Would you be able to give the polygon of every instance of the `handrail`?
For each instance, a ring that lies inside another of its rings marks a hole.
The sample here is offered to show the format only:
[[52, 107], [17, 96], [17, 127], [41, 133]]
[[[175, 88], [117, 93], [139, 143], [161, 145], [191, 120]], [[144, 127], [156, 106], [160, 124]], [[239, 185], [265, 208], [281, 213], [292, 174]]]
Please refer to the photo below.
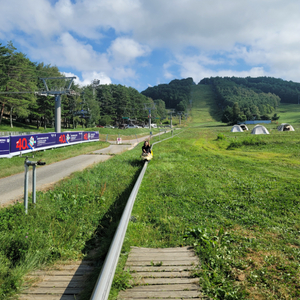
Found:
[[[131, 214], [136, 197], [143, 178], [148, 165], [148, 161], [145, 161], [143, 168], [138, 178], [130, 195], [123, 213], [117, 229], [102, 268], [100, 274], [98, 278], [91, 297], [90, 300], [108, 300], [109, 294], [113, 280], [119, 257], [125, 236]], [[153, 145], [176, 136], [175, 135], [160, 141], [153, 143], [151, 149]]]

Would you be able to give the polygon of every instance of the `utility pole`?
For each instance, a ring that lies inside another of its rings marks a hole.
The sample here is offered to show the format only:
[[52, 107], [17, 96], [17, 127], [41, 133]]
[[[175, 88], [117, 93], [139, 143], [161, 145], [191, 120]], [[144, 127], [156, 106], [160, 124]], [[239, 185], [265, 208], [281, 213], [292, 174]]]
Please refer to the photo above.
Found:
[[182, 111], [178, 112], [177, 112], [179, 116], [179, 121], [181, 126], [181, 119], [182, 113], [185, 113]]
[[98, 79], [94, 79], [92, 83], [93, 95], [95, 98], [95, 90], [100, 84], [100, 80]]
[[[70, 90], [70, 88], [74, 79], [76, 79], [76, 77], [49, 77], [45, 78], [38, 78], [43, 81], [46, 91], [39, 92], [36, 94], [47, 96], [55, 96], [55, 132], [60, 134], [61, 130], [61, 95], [67, 94], [72, 95], [76, 94], [74, 91]], [[69, 79], [70, 81], [66, 89], [62, 90], [49, 90], [49, 89], [46, 82], [47, 79], [53, 79], [64, 80]]]
[[174, 112], [174, 110], [171, 110], [170, 113], [170, 127], [172, 130], [172, 115]]
[[150, 105], [145, 103], [144, 106], [145, 106], [145, 110], [148, 110], [149, 128], [150, 130], [151, 128], [151, 110], [155, 108], [155, 104]]

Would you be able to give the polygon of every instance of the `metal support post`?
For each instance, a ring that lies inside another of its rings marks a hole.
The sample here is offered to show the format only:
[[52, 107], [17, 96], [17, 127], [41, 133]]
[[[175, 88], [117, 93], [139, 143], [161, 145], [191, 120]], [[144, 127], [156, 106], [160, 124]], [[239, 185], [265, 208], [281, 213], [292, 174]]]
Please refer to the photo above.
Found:
[[61, 131], [61, 94], [60, 96], [59, 94], [55, 96], [55, 131], [56, 133], [60, 133]]
[[36, 165], [43, 165], [47, 164], [45, 162], [37, 161], [29, 161], [27, 156], [24, 163], [25, 169], [24, 189], [24, 202], [25, 214], [29, 213], [28, 212], [28, 174], [29, 166], [31, 166], [33, 167], [32, 178], [32, 203], [35, 204], [36, 204]]
[[108, 133], [106, 136], [106, 143], [108, 140]]
[[25, 214], [29, 213], [28, 212], [28, 168], [29, 168], [25, 160], [25, 165], [24, 163], [25, 168], [25, 172], [24, 187], [24, 202]]
[[36, 204], [36, 164], [33, 165], [32, 180], [32, 203], [35, 204]]

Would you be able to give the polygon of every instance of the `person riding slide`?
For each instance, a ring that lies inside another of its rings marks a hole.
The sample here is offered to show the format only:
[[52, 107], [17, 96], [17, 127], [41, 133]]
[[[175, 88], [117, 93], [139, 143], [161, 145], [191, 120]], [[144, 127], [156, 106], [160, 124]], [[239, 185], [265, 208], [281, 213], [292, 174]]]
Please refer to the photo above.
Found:
[[151, 149], [149, 141], [145, 141], [143, 146], [142, 149], [142, 155], [149, 155], [147, 154], [151, 153]]

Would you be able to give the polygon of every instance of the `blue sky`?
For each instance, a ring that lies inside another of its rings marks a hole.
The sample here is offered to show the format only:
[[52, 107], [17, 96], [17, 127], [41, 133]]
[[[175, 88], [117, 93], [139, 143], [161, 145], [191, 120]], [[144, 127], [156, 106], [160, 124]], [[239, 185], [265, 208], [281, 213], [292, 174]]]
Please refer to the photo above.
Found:
[[101, 84], [113, 83], [131, 86], [141, 91], [148, 87], [182, 78], [192, 77], [197, 84], [203, 77], [220, 76], [270, 76], [300, 82], [300, 0], [294, 0], [127, 0], [0, 0], [0, 43], [5, 45], [10, 41], [33, 61], [56, 65], [62, 73], [78, 76], [77, 83], [84, 85], [89, 84], [94, 79], [100, 79]]

